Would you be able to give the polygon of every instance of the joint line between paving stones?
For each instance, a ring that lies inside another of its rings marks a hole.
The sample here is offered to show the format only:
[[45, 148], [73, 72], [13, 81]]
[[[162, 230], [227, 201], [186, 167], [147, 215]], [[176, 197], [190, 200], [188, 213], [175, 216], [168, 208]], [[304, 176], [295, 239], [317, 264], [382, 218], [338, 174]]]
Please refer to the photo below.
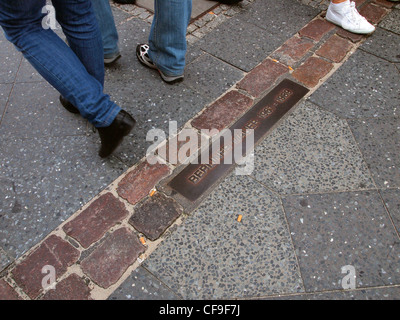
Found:
[[392, 225], [397, 235], [399, 240], [400, 240], [400, 232], [398, 230], [390, 212], [382, 195], [382, 190], [378, 190], [379, 196], [382, 202], [387, 214], [389, 219], [390, 219]]
[[5, 107], [2, 114], [0, 118], [0, 127], [2, 123], [7, 111], [12, 93], [13, 93], [16, 82], [19, 72], [20, 71], [23, 59], [23, 58], [22, 54], [21, 56], [17, 71], [14, 78], [13, 82], [9, 83], [11, 84], [11, 88], [8, 96], [6, 102]]

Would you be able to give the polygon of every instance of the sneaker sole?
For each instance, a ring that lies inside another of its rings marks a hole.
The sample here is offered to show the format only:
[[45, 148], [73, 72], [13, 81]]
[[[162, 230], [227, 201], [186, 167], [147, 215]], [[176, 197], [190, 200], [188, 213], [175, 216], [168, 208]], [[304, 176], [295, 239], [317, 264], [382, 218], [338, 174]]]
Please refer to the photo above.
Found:
[[114, 63], [121, 58], [121, 54], [118, 55], [118, 56], [111, 58], [104, 58], [104, 64], [106, 65], [110, 65]]
[[325, 18], [328, 22], [332, 22], [331, 23], [336, 25], [342, 28], [342, 29], [355, 34], [368, 35], [372, 34], [375, 30], [375, 29], [369, 32], [358, 32], [343, 28], [344, 27], [340, 24], [328, 18], [328, 16], [326, 16]]
[[147, 64], [146, 62], [142, 60], [142, 59], [138, 53], [136, 53], [137, 58], [140, 63], [146, 67], [158, 71], [162, 80], [168, 84], [173, 84], [181, 82], [185, 79], [184, 78], [183, 76], [175, 77], [170, 77], [165, 75], [154, 65]]

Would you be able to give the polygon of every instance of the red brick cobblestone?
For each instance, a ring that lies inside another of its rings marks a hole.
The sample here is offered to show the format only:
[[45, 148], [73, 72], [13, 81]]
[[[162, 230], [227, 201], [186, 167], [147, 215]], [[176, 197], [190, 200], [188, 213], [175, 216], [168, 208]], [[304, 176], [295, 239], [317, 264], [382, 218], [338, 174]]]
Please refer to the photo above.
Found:
[[320, 41], [325, 34], [326, 34], [335, 28], [335, 25], [334, 25], [326, 20], [320, 19], [316, 19], [312, 21], [309, 24], [299, 31], [299, 35], [310, 38], [316, 41]]
[[270, 59], [266, 59], [264, 62], [259, 65], [243, 78], [243, 80], [236, 86], [240, 89], [244, 90], [254, 97], [260, 97], [262, 93], [269, 89], [276, 81], [279, 77], [286, 73], [290, 70], [285, 66], [279, 63], [275, 62]]
[[130, 203], [134, 205], [147, 196], [153, 187], [163, 178], [169, 175], [170, 171], [168, 166], [163, 164], [150, 164], [146, 161], [144, 161], [137, 166], [137, 167], [127, 174], [119, 184], [117, 190], [119, 196], [125, 199]]
[[305, 85], [310, 88], [316, 87], [321, 79], [330, 72], [333, 67], [333, 64], [324, 60], [320, 58], [314, 57], [310, 57], [306, 62], [294, 71], [292, 75], [299, 81]]
[[306, 38], [302, 38], [294, 36], [284, 43], [281, 48], [276, 51], [272, 54], [272, 58], [279, 60], [279, 62], [284, 63], [289, 66], [293, 66], [297, 62], [301, 60], [309, 51], [309, 50], [313, 48], [315, 44], [312, 40]]
[[86, 258], [82, 261], [81, 266], [83, 272], [102, 288], [107, 288], [118, 281], [123, 274], [137, 259], [145, 250], [145, 248], [140, 242], [137, 235], [128, 229], [123, 227], [117, 230], [106, 238], [103, 244], [97, 248]]
[[375, 0], [374, 2], [377, 4], [387, 8], [392, 8], [395, 4], [396, 3], [385, 0]]
[[363, 15], [370, 23], [375, 24], [376, 24], [386, 15], [387, 11], [383, 8], [379, 6], [369, 3], [361, 8], [359, 11], [361, 15]]
[[17, 293], [7, 282], [2, 279], [0, 279], [0, 300], [22, 300], [22, 299]]
[[85, 248], [87, 248], [95, 242], [101, 239], [106, 232], [118, 222], [124, 219], [129, 214], [124, 205], [124, 204], [110, 193], [106, 193], [92, 203], [90, 206], [71, 221], [66, 224], [63, 228], [66, 234], [75, 239]]
[[75, 274], [72, 274], [57, 284], [55, 289], [49, 290], [42, 298], [42, 300], [91, 300], [90, 289], [82, 278]]
[[228, 126], [235, 120], [239, 117], [247, 110], [251, 107], [254, 100], [235, 90], [229, 92], [209, 106], [201, 115], [195, 118], [191, 122], [192, 126], [198, 129], [216, 129], [220, 131]]
[[69, 243], [54, 235], [51, 235], [35, 250], [25, 259], [19, 264], [15, 268], [12, 272], [13, 277], [15, 281], [24, 291], [32, 299], [36, 298], [42, 290], [42, 280], [45, 275], [42, 272], [43, 267], [47, 265], [54, 267], [56, 272], [56, 278], [61, 277], [66, 272], [68, 267], [74, 264], [78, 259], [80, 254], [78, 250], [73, 247]]
[[355, 34], [341, 28], [339, 28], [336, 34], [344, 38], [349, 40], [354, 43], [358, 43], [359, 42], [366, 37], [364, 36], [366, 35], [359, 34]]
[[336, 63], [338, 63], [342, 61], [345, 57], [351, 48], [353, 46], [347, 40], [336, 35], [331, 36], [326, 42], [316, 53], [316, 54], [320, 56], [328, 59]]
[[149, 239], [153, 241], [159, 238], [165, 231], [183, 212], [183, 211], [174, 200], [166, 197], [162, 194], [158, 193], [144, 202], [139, 207], [135, 209], [134, 213], [128, 222], [133, 225], [135, 229], [144, 234]]

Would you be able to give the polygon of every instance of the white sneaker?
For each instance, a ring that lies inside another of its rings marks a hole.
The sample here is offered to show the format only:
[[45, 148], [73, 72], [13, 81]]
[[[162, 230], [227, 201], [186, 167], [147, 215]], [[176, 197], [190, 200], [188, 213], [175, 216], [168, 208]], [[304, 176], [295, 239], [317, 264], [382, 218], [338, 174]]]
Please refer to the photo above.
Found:
[[350, 32], [358, 34], [369, 34], [375, 31], [375, 27], [367, 21], [364, 17], [360, 15], [356, 8], [355, 2], [346, 1], [348, 2], [341, 3], [340, 5], [330, 4], [327, 11], [326, 18], [328, 21], [333, 23], [337, 25]]

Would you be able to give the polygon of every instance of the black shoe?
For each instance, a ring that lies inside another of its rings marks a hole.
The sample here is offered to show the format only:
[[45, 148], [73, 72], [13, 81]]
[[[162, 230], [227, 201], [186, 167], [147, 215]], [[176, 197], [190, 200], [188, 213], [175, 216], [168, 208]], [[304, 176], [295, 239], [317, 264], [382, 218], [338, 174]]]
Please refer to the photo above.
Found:
[[59, 99], [63, 107], [70, 112], [75, 114], [79, 114], [80, 113], [79, 110], [66, 99], [65, 99], [61, 94]]
[[112, 154], [115, 150], [121, 143], [124, 137], [128, 135], [136, 124], [136, 122], [134, 118], [124, 110], [121, 110], [116, 117], [110, 126], [101, 128], [97, 128], [100, 136], [101, 142], [101, 147], [99, 153], [99, 157], [103, 158], [107, 157]]

